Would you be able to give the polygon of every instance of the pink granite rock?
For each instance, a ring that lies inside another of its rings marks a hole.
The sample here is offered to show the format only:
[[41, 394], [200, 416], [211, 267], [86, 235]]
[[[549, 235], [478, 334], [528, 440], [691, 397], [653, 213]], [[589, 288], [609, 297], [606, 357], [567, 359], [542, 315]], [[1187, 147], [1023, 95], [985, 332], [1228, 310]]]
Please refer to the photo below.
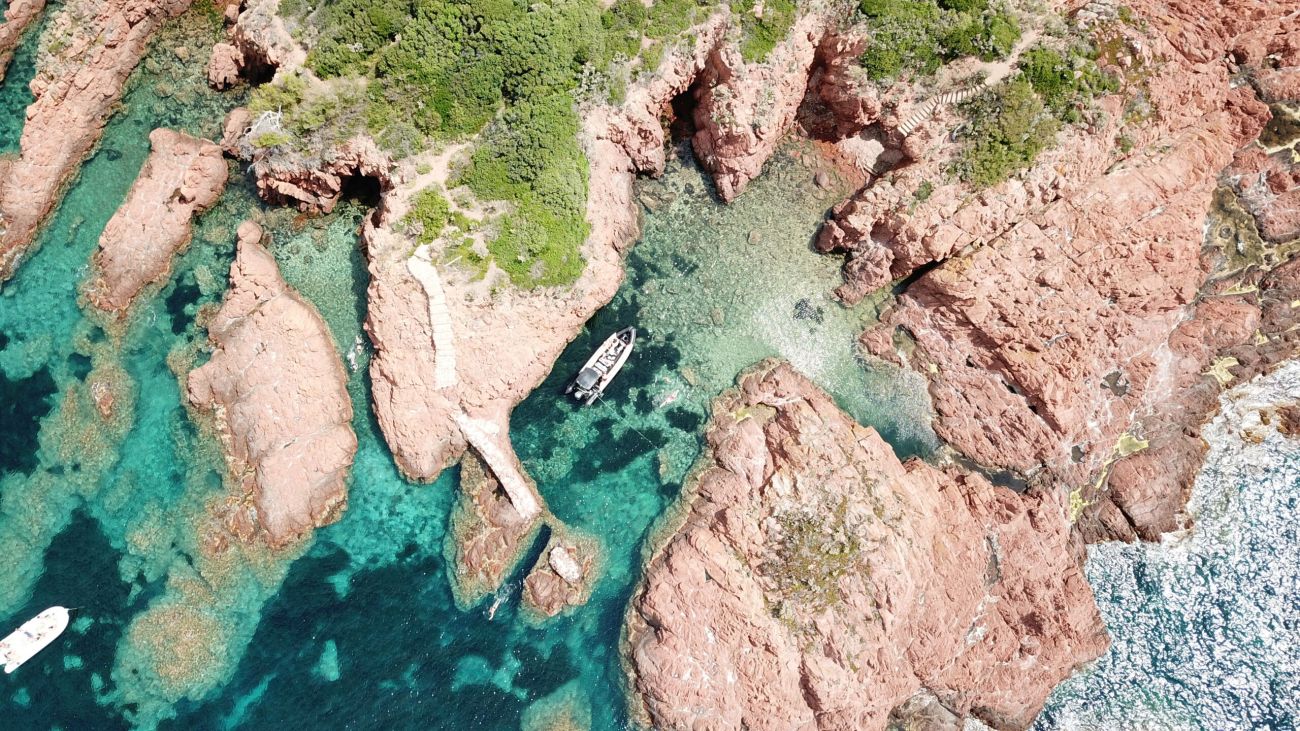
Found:
[[226, 184], [227, 166], [219, 147], [212, 142], [165, 129], [157, 129], [150, 134], [151, 152], [125, 200], [105, 227], [92, 263], [91, 278], [86, 290], [87, 299], [101, 310], [123, 314], [141, 290], [150, 284], [166, 280], [173, 255], [185, 247], [190, 240], [192, 219], [215, 204]]
[[10, 277], [28, 251], [38, 227], [57, 202], [61, 191], [97, 142], [129, 75], [142, 58], [154, 32], [164, 21], [183, 12], [192, 0], [74, 0], [62, 6], [46, 32], [67, 40], [55, 52], [41, 57], [31, 88], [35, 99], [27, 110], [17, 158], [0, 164], [0, 282]]
[[1109, 644], [1080, 565], [1082, 550], [1059, 499], [1021, 496], [956, 468], [938, 469], [916, 459], [903, 464], [873, 429], [860, 426], [786, 363], [765, 362], [740, 378], [738, 387], [715, 400], [703, 462], [684, 491], [685, 513], [651, 560], [627, 616], [626, 655], [641, 718], [659, 729], [808, 729], [865, 731], [921, 721], [925, 705], [953, 719], [973, 715], [996, 728], [1023, 729], [1030, 724], [1053, 687]]
[[231, 269], [231, 287], [208, 329], [215, 350], [207, 363], [189, 373], [186, 396], [195, 407], [211, 410], [229, 467], [231, 492], [222, 509], [227, 529], [243, 541], [261, 540], [280, 549], [304, 538], [315, 528], [336, 521], [347, 506], [346, 478], [358, 445], [350, 424], [353, 413], [346, 386], [347, 376], [328, 328], [314, 307], [283, 282], [273, 256], [259, 243], [260, 228], [241, 226], [237, 257]]
[[3, 15], [3, 22], [0, 22], [0, 80], [3, 80], [8, 65], [26, 29], [42, 12], [46, 4], [45, 0], [13, 0], [7, 6]]

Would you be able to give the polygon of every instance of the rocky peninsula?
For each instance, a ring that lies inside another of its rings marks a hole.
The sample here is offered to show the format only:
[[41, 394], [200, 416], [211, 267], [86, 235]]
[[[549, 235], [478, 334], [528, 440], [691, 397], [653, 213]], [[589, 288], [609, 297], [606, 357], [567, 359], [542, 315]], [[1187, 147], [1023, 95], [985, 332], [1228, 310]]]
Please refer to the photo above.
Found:
[[626, 620], [627, 660], [645, 717], [655, 728], [846, 729], [883, 728], [889, 722], [955, 729], [970, 714], [998, 728], [1026, 728], [1055, 684], [1108, 647], [1108, 641], [1078, 560], [1082, 550], [1060, 495], [1029, 498], [991, 485], [982, 477], [955, 467], [938, 468], [917, 460], [901, 463], [878, 434], [850, 419], [821, 391], [785, 363], [765, 362], [747, 373], [714, 403], [706, 450], [683, 494], [679, 513], [654, 552]]
[[133, 69], [142, 60], [151, 37], [165, 20], [178, 16], [190, 6], [190, 0], [72, 0], [59, 8], [42, 37], [36, 75], [30, 85], [35, 100], [27, 109], [17, 159], [0, 159], [0, 283], [10, 277], [26, 255], [41, 223], [57, 203], [63, 187], [77, 172], [83, 159], [94, 149]]
[[193, 218], [214, 205], [224, 189], [227, 177], [227, 167], [220, 148], [212, 142], [166, 129], [157, 129], [150, 134], [151, 152], [124, 202], [105, 226], [93, 262], [85, 297], [97, 308], [121, 316], [144, 288], [167, 278], [173, 256], [189, 243]]
[[228, 462], [231, 492], [221, 509], [228, 532], [244, 541], [263, 540], [272, 547], [284, 547], [302, 540], [315, 528], [338, 520], [347, 503], [346, 477], [358, 445], [351, 427], [352, 407], [346, 388], [346, 373], [327, 327], [315, 309], [283, 281], [274, 258], [261, 243], [262, 232], [255, 223], [240, 226], [237, 258], [231, 269], [231, 287], [208, 327], [214, 351], [208, 362], [188, 374], [187, 397], [195, 407], [211, 411]]

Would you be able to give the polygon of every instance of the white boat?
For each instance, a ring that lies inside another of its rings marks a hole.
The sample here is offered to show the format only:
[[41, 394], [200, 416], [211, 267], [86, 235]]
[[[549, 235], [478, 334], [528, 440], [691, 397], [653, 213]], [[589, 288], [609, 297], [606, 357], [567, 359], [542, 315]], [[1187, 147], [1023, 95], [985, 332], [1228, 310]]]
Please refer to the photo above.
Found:
[[61, 635], [69, 623], [69, 609], [59, 606], [54, 606], [45, 610], [0, 641], [0, 662], [4, 663], [4, 673], [11, 673], [30, 659]]
[[587, 362], [564, 392], [585, 404], [591, 404], [602, 395], [604, 391], [626, 362], [632, 351], [636, 335], [636, 328], [628, 327], [615, 333], [605, 340]]

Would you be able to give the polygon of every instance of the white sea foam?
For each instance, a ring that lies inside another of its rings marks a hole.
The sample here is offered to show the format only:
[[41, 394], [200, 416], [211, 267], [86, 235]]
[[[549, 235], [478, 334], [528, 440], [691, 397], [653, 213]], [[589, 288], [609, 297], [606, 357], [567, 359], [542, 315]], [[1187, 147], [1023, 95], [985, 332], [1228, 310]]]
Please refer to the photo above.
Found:
[[1294, 403], [1300, 395], [1300, 361], [1291, 362], [1269, 376], [1235, 388], [1222, 397], [1223, 411], [1203, 432], [1211, 447], [1188, 508], [1196, 518], [1195, 530], [1157, 545], [1107, 544], [1091, 548], [1086, 570], [1115, 646], [1092, 668], [1062, 685], [1053, 696], [1036, 729], [1290, 729], [1300, 717], [1300, 530], [1295, 519], [1300, 500], [1300, 440], [1286, 437], [1260, 420], [1272, 404]]

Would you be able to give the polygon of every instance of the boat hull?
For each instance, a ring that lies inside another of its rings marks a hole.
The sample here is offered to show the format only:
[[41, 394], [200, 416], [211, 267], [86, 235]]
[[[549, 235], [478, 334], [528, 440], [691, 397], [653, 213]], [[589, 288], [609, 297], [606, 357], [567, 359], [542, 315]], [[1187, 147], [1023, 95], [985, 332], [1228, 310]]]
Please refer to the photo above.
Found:
[[634, 347], [637, 329], [628, 327], [615, 333], [605, 340], [584, 365], [575, 378], [566, 388], [565, 393], [572, 396], [581, 403], [588, 405], [593, 403], [602, 396], [605, 390], [626, 363]]
[[47, 609], [25, 623], [16, 630], [0, 641], [0, 662], [4, 663], [4, 673], [11, 673], [48, 646], [63, 633], [69, 623], [69, 610], [63, 607], [55, 606]]

